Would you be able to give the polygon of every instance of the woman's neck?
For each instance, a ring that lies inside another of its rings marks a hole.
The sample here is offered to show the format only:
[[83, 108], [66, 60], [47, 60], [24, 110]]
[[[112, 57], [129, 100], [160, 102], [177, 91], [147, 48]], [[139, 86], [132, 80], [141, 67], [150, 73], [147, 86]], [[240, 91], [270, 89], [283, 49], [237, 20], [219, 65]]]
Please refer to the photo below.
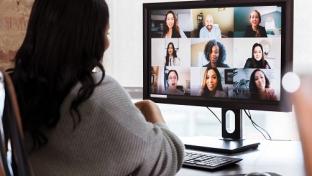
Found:
[[211, 62], [210, 65], [212, 68], [216, 68], [217, 67], [217, 63], [215, 63]]
[[215, 90], [209, 91], [209, 95], [211, 96], [215, 96], [216, 92], [216, 88]]
[[259, 63], [262, 62], [262, 59], [258, 60], [255, 58], [253, 58], [255, 62]]
[[173, 31], [171, 27], [166, 34], [167, 37], [172, 37], [172, 36]]
[[258, 25], [251, 25], [253, 31], [257, 31], [258, 29]]
[[257, 91], [259, 92], [257, 94], [258, 98], [262, 100], [263, 98], [264, 100], [266, 96], [265, 93], [265, 88]]

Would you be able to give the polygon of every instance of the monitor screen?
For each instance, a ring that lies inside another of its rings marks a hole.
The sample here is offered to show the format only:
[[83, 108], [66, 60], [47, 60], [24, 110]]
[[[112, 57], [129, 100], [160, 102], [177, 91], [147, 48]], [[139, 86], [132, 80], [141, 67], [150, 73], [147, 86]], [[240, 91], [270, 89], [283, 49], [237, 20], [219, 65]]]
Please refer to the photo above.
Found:
[[204, 1], [157, 3], [144, 4], [144, 98], [152, 99], [157, 102], [229, 108], [287, 111], [292, 107], [286, 102], [286, 92], [282, 89], [281, 82], [282, 76], [292, 68], [292, 28], [292, 19], [287, 19], [289, 10], [285, 1], [277, 0], [255, 1], [245, 1], [239, 0], [234, 2], [222, 1]]

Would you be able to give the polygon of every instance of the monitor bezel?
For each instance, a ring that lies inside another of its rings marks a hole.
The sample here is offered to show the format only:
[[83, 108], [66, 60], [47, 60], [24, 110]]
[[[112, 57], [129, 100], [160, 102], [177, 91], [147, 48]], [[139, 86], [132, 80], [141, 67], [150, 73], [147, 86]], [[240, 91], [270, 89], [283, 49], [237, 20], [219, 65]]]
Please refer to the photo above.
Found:
[[150, 70], [151, 66], [151, 44], [151, 35], [148, 27], [151, 21], [149, 18], [151, 15], [151, 10], [181, 9], [204, 8], [229, 7], [258, 6], [282, 6], [282, 19], [281, 44], [282, 42], [281, 51], [281, 78], [288, 72], [292, 72], [293, 60], [293, 0], [235, 0], [231, 1], [227, 0], [208, 0], [204, 1], [185, 1], [171, 2], [149, 3], [143, 3], [143, 77], [143, 98], [152, 100], [158, 103], [162, 103], [184, 105], [190, 105], [212, 107], [239, 109], [261, 110], [270, 111], [288, 112], [292, 110], [292, 105], [288, 98], [289, 94], [283, 88], [280, 84], [280, 101], [275, 102], [265, 101], [257, 101], [248, 99], [212, 98], [208, 100], [204, 98], [195, 96], [181, 96], [167, 95], [167, 98], [159, 97], [152, 97], [150, 94], [150, 82], [151, 74]]

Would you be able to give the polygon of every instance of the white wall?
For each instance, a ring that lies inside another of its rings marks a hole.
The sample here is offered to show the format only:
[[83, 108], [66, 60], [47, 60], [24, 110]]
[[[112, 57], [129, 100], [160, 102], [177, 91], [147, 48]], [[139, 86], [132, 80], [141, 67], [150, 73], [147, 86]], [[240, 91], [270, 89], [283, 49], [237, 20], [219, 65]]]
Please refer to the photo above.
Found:
[[309, 5], [305, 2], [308, 2], [304, 0], [294, 0], [294, 71], [298, 73], [307, 73], [311, 75], [312, 75], [312, 60], [311, 56], [312, 42], [312, 24], [309, 19], [312, 15], [312, 12]]
[[[142, 2], [156, 2], [175, 1], [173, 0], [105, 0], [108, 2], [110, 9], [111, 46], [105, 54], [104, 63], [107, 73], [111, 75], [119, 81], [124, 86], [143, 86], [143, 29]], [[294, 0], [295, 5], [294, 10], [294, 71], [300, 73], [308, 73], [312, 75], [312, 58], [311, 54], [312, 38], [312, 24], [308, 18], [312, 16], [312, 12], [306, 4], [307, 0]]]
[[114, 77], [121, 85], [126, 86], [143, 86], [143, 6], [143, 2], [165, 2], [168, 0], [106, 0], [109, 6], [110, 10], [110, 31], [111, 41], [110, 48], [105, 52], [104, 61], [104, 66], [106, 70], [106, 73]]

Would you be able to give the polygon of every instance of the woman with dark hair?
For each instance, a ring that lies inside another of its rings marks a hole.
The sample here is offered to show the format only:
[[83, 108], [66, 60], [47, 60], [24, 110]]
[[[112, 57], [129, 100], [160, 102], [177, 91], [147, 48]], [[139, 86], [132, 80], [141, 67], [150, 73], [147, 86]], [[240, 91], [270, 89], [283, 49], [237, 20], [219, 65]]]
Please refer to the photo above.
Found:
[[203, 79], [202, 81], [200, 94], [201, 96], [218, 97], [226, 97], [226, 93], [223, 90], [221, 82], [221, 77], [219, 72], [217, 68], [215, 68], [207, 67], [204, 73]]
[[252, 99], [263, 100], [277, 100], [277, 98], [275, 94], [274, 89], [270, 88], [270, 82], [269, 80], [263, 71], [259, 69], [255, 69], [252, 73], [250, 77], [249, 85], [249, 89], [251, 96]]
[[175, 70], [169, 70], [167, 76], [167, 82], [166, 80], [167, 87], [164, 93], [166, 94], [183, 95], [184, 95], [184, 92], [182, 90], [178, 89], [178, 84], [179, 76], [177, 71]]
[[170, 10], [166, 13], [164, 22], [165, 24], [163, 36], [165, 38], [186, 38], [186, 36], [183, 31], [181, 31], [178, 25], [178, 21], [176, 16], [174, 12]]
[[180, 66], [181, 64], [180, 60], [177, 56], [175, 47], [173, 43], [171, 42], [169, 42], [167, 46], [167, 50], [165, 60], [166, 58], [165, 62], [165, 66]]
[[[174, 175], [180, 167], [183, 160], [183, 144], [174, 134], [167, 129], [160, 111], [156, 104], [151, 101], [139, 101], [134, 105], [125, 90], [111, 77], [106, 75], [101, 63], [104, 52], [109, 45], [108, 37], [109, 19], [108, 6], [104, 0], [78, 0], [72, 1], [54, 0], [50, 1], [44, 0], [35, 0], [32, 9], [25, 38], [16, 56], [16, 66], [12, 75], [21, 112], [23, 125], [25, 132], [25, 141], [31, 151], [29, 158], [35, 175], [143, 175]], [[92, 72], [96, 67], [100, 70], [96, 73]]]
[[264, 58], [263, 48], [261, 44], [257, 43], [255, 43], [252, 48], [252, 57], [247, 59], [245, 64], [244, 67], [245, 68], [258, 68], [267, 69], [271, 69], [271, 68], [268, 63]]
[[259, 11], [255, 10], [254, 10], [250, 13], [249, 20], [250, 25], [247, 26], [245, 32], [245, 37], [267, 37], [267, 35], [265, 27], [261, 26], [260, 27], [261, 19], [261, 15]]
[[215, 40], [210, 40], [206, 45], [204, 51], [205, 57], [209, 63], [203, 66], [204, 67], [209, 67], [213, 68], [220, 67], [226, 67], [228, 68], [229, 66], [223, 62], [226, 60], [226, 51], [223, 44]]

